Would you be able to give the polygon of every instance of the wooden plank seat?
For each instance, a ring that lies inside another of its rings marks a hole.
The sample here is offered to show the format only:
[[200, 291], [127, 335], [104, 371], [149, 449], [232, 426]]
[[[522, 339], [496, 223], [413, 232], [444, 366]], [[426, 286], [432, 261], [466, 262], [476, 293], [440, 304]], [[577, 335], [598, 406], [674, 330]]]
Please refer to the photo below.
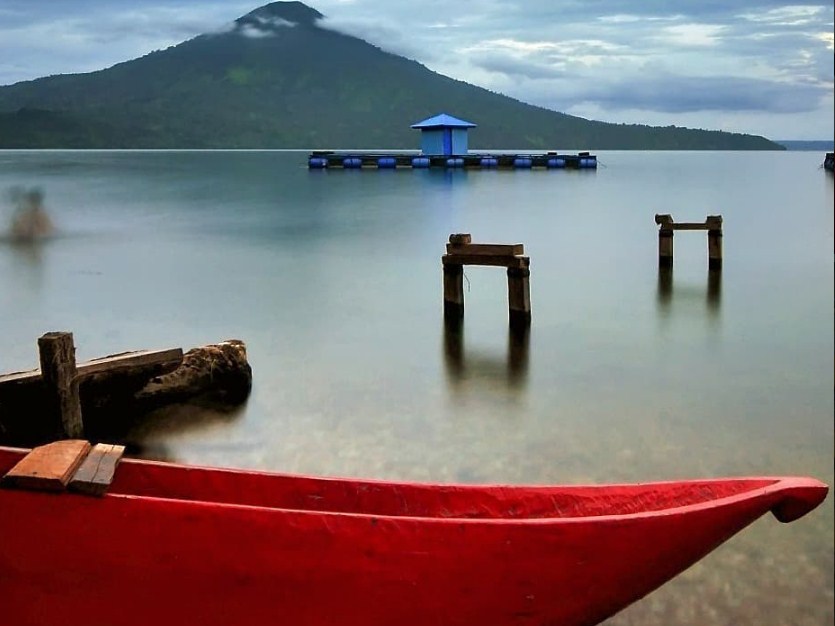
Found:
[[124, 445], [97, 444], [93, 446], [86, 440], [72, 439], [53, 442], [33, 449], [0, 479], [0, 486], [11, 488], [58, 492], [64, 491], [68, 489], [85, 494], [99, 496], [104, 494], [113, 479], [116, 468], [124, 452]]

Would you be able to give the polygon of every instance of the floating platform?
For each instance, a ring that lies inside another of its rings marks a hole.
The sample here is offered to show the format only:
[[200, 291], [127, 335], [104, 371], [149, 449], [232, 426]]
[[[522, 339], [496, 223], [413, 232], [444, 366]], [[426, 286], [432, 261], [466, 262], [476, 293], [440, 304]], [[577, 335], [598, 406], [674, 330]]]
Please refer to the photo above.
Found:
[[554, 152], [527, 154], [495, 154], [431, 155], [402, 153], [394, 154], [355, 152], [315, 151], [308, 156], [308, 168], [313, 169], [425, 169], [433, 168], [456, 169], [597, 169], [597, 157], [587, 152], [580, 152], [576, 154], [561, 154]]

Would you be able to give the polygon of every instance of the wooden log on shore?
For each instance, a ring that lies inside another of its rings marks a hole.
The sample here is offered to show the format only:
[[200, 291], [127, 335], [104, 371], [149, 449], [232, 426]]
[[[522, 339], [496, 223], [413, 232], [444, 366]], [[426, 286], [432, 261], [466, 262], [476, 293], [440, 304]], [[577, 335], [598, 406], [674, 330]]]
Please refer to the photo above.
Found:
[[244, 401], [250, 393], [252, 381], [251, 368], [247, 360], [245, 342], [233, 339], [222, 342], [190, 350], [184, 354], [182, 364], [172, 372], [154, 378], [135, 394], [134, 399], [141, 407], [150, 409], [162, 405], [185, 400], [196, 396], [207, 395], [231, 404], [237, 404]]

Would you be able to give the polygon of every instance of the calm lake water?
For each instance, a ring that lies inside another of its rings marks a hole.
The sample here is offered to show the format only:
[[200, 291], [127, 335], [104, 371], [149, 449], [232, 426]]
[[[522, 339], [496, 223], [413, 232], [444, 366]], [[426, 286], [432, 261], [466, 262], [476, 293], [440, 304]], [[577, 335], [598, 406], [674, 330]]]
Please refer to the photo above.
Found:
[[[252, 396], [241, 410], [226, 415], [188, 407], [159, 412], [132, 436], [154, 458], [292, 472], [449, 482], [596, 483], [742, 475], [808, 475], [833, 482], [833, 176], [821, 169], [822, 152], [602, 152], [598, 171], [308, 171], [304, 152], [0, 151], [0, 193], [15, 185], [41, 188], [60, 235], [32, 249], [0, 241], [0, 372], [37, 366], [37, 337], [50, 330], [71, 330], [81, 360], [132, 349], [199, 346], [233, 337], [245, 340], [254, 375]], [[819, 510], [787, 527], [765, 517], [692, 568], [606, 624], [812, 625], [833, 624], [833, 508], [831, 495]], [[466, 267], [466, 319], [462, 336], [444, 335], [440, 257], [450, 233], [470, 232], [475, 243], [523, 243], [531, 261], [532, 326], [526, 342], [508, 332], [506, 276], [501, 268]], [[672, 280], [658, 273], [656, 213], [671, 213], [676, 221], [702, 221], [710, 213], [724, 216], [724, 269], [719, 280], [709, 279], [705, 232], [677, 232]], [[0, 203], [0, 228], [5, 228], [13, 207]]]

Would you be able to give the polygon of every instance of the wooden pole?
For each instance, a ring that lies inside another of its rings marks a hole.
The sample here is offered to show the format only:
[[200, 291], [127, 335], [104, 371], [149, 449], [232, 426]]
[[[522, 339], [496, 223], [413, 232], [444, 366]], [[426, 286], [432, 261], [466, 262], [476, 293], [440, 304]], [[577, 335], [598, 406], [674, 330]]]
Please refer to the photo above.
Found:
[[455, 264], [443, 264], [444, 314], [446, 320], [450, 321], [462, 320], [464, 316], [463, 265]]
[[530, 272], [529, 268], [518, 268], [511, 267], [507, 268], [508, 286], [509, 312], [509, 321], [511, 327], [522, 327], [529, 326], [531, 322], [530, 279]]
[[49, 408], [58, 429], [59, 426], [63, 438], [73, 439], [83, 437], [83, 426], [75, 357], [75, 350], [72, 332], [49, 332], [38, 339], [41, 372], [44, 384], [44, 390]]

